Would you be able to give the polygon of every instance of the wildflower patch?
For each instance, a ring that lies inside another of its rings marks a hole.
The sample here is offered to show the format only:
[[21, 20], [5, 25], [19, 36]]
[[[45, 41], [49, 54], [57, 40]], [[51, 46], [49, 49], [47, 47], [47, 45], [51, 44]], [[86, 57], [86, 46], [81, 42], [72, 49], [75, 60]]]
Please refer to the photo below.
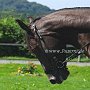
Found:
[[32, 63], [28, 63], [27, 65], [23, 67], [19, 67], [18, 70], [18, 75], [29, 75], [42, 76], [38, 71], [37, 67], [38, 66]]

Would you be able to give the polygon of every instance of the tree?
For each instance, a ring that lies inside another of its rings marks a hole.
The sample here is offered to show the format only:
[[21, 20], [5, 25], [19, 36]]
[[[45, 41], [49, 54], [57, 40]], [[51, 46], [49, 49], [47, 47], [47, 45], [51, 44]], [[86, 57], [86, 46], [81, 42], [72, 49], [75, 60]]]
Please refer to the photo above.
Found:
[[4, 18], [0, 20], [0, 42], [5, 43], [16, 43], [18, 41], [20, 43], [24, 42], [23, 35], [24, 37], [23, 33], [24, 34], [23, 32], [19, 27], [15, 21], [15, 18], [11, 17], [7, 18]]
[[[19, 44], [24, 43], [25, 43], [25, 35], [23, 30], [21, 30], [21, 29], [15, 21], [15, 18], [11, 17], [7, 18], [4, 18], [0, 20], [0, 43], [21, 43]], [[22, 56], [26, 56], [30, 55], [28, 52], [27, 47], [19, 47], [15, 46], [17, 47], [10, 46], [6, 47], [8, 46], [0, 46], [0, 55], [3, 55], [1, 56], [6, 55], [15, 55]]]

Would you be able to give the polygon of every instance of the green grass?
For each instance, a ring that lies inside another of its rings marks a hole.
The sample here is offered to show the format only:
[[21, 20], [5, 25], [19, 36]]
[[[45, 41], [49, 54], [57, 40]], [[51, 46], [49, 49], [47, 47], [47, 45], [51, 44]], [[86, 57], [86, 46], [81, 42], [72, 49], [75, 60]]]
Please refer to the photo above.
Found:
[[[81, 57], [80, 62], [90, 62], [90, 58], [82, 58]], [[78, 58], [74, 58], [76, 59], [72, 59], [71, 62], [75, 62], [78, 61]]]
[[2, 56], [4, 57], [0, 57], [1, 60], [37, 60], [34, 58], [25, 57], [15, 56]]
[[[15, 64], [0, 64], [0, 90], [90, 90], [90, 67], [81, 67], [73, 66], [69, 66], [70, 73], [71, 73], [67, 80], [62, 83], [63, 84], [58, 84], [54, 85], [50, 84], [50, 83], [45, 75], [41, 76], [36, 76], [22, 75], [18, 75], [17, 73], [18, 67], [26, 66], [27, 65]], [[41, 67], [42, 66], [38, 66], [38, 71], [41, 73], [43, 73], [43, 71]]]
[[[34, 60], [34, 61], [38, 59], [36, 58], [32, 58], [26, 57], [14, 56], [2, 56], [4, 57], [0, 57], [1, 60]], [[80, 62], [90, 62], [90, 57], [89, 59], [87, 58], [81, 58]], [[70, 60], [70, 62], [74, 62], [78, 61], [78, 58], [77, 58]]]

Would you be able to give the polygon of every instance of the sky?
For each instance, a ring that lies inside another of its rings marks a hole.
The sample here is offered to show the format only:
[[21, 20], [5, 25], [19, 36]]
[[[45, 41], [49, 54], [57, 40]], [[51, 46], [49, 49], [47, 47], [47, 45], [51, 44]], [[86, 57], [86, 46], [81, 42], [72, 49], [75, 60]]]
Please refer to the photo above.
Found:
[[49, 7], [52, 9], [56, 9], [57, 10], [63, 8], [77, 7], [90, 7], [90, 0], [27, 0], [31, 2], [36, 2]]

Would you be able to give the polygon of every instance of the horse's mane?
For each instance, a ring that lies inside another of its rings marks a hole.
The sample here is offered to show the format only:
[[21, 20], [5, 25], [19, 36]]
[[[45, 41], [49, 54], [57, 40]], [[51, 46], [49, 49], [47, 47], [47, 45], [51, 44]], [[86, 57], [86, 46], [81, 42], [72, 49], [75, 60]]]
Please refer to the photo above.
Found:
[[33, 23], [36, 22], [36, 21], [41, 19], [41, 17], [38, 17], [34, 19], [33, 22]]
[[[84, 9], [90, 9], [90, 7], [75, 7], [71, 8], [64, 8], [57, 10], [56, 10], [53, 12], [52, 13], [59, 11], [69, 10], [73, 10]], [[47, 15], [43, 15], [42, 17], [37, 17], [36, 20], [35, 18], [33, 22], [37, 22], [36, 21], [41, 19], [43, 17]]]
[[57, 11], [68, 10], [73, 10], [84, 9], [90, 9], [90, 7], [73, 7], [71, 8], [64, 8], [56, 10], [55, 9], [55, 13]]

